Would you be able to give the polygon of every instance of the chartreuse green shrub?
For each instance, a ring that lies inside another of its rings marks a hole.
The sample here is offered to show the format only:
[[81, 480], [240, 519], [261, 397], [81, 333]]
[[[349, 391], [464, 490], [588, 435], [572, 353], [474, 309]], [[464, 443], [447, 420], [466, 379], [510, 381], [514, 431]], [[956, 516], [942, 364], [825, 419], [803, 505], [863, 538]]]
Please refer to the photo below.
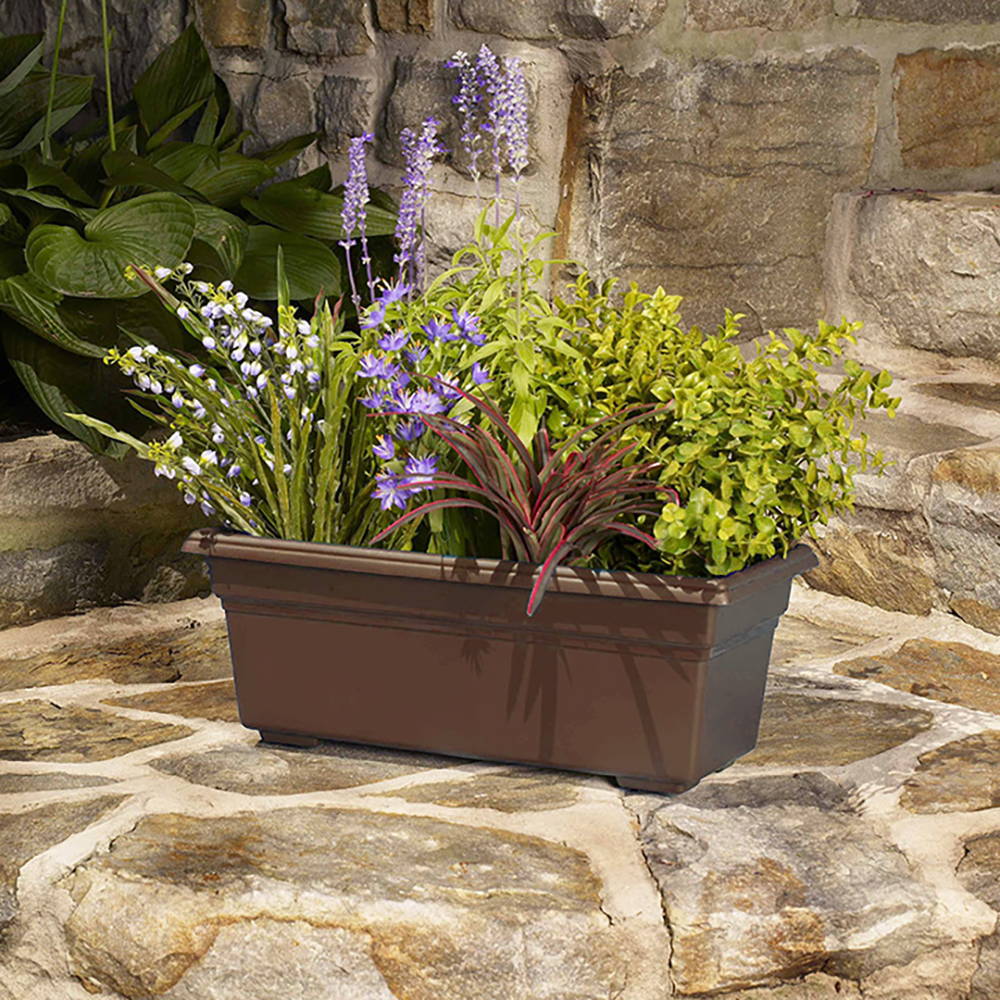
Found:
[[[788, 328], [742, 350], [736, 342], [741, 316], [727, 311], [724, 323], [712, 335], [681, 325], [680, 298], [658, 289], [649, 295], [632, 286], [619, 304], [612, 300], [613, 282], [597, 289], [584, 274], [554, 311], [576, 331], [568, 340], [579, 354], [575, 361], [562, 352], [548, 358], [542, 378], [550, 385], [550, 399], [559, 402], [549, 415], [549, 431], [562, 437], [603, 414], [619, 412], [627, 405], [648, 401], [673, 404], [655, 424], [636, 427], [629, 433], [642, 436], [646, 454], [661, 462], [660, 481], [679, 492], [680, 501], [665, 503], [653, 530], [661, 546], [660, 559], [646, 567], [671, 574], [723, 575], [787, 550], [804, 535], [853, 503], [853, 479], [856, 469], [882, 469], [886, 464], [880, 452], [871, 452], [867, 435], [856, 427], [865, 414], [882, 409], [892, 416], [899, 401], [886, 393], [893, 379], [885, 370], [875, 374], [846, 358], [840, 379], [831, 369], [860, 324], [833, 325], [820, 321], [814, 334]], [[824, 368], [832, 380], [820, 382]]]

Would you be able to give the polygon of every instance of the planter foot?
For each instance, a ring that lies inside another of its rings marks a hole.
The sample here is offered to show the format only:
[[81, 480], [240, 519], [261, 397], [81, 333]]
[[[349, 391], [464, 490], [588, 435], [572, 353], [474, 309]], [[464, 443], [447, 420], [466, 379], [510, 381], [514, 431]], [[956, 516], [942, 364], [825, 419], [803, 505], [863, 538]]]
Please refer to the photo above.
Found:
[[310, 748], [318, 746], [321, 741], [315, 737], [284, 733], [261, 729], [259, 733], [262, 742], [273, 743], [297, 747]]
[[675, 795], [690, 789], [696, 783], [689, 783], [625, 776], [615, 776], [614, 780], [620, 788], [631, 790], [652, 792], [667, 795]]

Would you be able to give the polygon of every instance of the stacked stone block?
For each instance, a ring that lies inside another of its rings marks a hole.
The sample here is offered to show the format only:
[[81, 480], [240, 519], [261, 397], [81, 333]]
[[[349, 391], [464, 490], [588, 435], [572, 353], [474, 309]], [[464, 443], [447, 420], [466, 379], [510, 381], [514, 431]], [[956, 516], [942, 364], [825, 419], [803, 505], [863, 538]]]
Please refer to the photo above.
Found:
[[[458, 147], [443, 60], [458, 48], [473, 51], [483, 44], [524, 59], [532, 87], [533, 147], [523, 198], [540, 226], [557, 228], [556, 256], [573, 256], [602, 279], [612, 274], [684, 295], [686, 319], [711, 328], [729, 307], [745, 315], [745, 335], [844, 316], [866, 322], [857, 357], [892, 368], [904, 393], [901, 422], [874, 424], [871, 434], [901, 459], [893, 476], [880, 482], [862, 476], [859, 513], [832, 526], [820, 547], [826, 558], [813, 583], [911, 612], [944, 607], [1000, 631], [1000, 579], [999, 497], [1000, 461], [997, 272], [1000, 268], [1000, 0], [455, 0], [112, 0], [117, 87], [123, 86], [185, 23], [197, 22], [250, 127], [268, 144], [314, 129], [323, 135], [294, 168], [313, 167], [328, 157], [342, 179], [347, 139], [365, 129], [377, 133], [373, 181], [392, 191], [400, 179], [397, 131], [431, 113], [442, 116], [448, 148]], [[463, 242], [480, 204], [456, 151], [435, 173], [430, 232], [441, 260]], [[97, 70], [99, 19], [86, 3], [70, 9], [66, 66]], [[0, 17], [4, 31], [53, 28], [57, 1], [14, 0]], [[968, 461], [989, 471], [971, 487], [941, 471]]]

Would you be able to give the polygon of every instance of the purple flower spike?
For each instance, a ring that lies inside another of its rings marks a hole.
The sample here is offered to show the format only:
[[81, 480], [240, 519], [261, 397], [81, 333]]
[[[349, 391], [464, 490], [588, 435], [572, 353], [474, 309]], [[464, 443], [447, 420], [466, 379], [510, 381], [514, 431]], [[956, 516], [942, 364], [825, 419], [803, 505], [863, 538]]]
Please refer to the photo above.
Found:
[[437, 138], [438, 122], [431, 117], [424, 121], [419, 136], [410, 129], [405, 129], [399, 134], [406, 168], [403, 176], [404, 190], [401, 198], [395, 234], [399, 249], [393, 260], [399, 265], [399, 282], [406, 278], [409, 285], [419, 288], [422, 283], [425, 261], [425, 250], [423, 237], [425, 208], [429, 192], [428, 177], [433, 158], [443, 150]]
[[528, 99], [527, 84], [520, 60], [515, 57], [508, 57], [504, 59], [505, 79], [505, 94], [504, 109], [508, 164], [513, 172], [517, 184], [521, 174], [528, 164]]
[[389, 351], [397, 351], [403, 348], [407, 343], [410, 335], [404, 330], [400, 330], [386, 335], [378, 340], [378, 346], [384, 350]]
[[477, 54], [476, 69], [478, 82], [489, 98], [486, 109], [486, 119], [481, 128], [491, 136], [491, 153], [493, 170], [495, 179], [496, 215], [496, 224], [499, 225], [499, 211], [500, 183], [502, 171], [501, 152], [501, 143], [505, 130], [505, 78], [496, 55], [484, 43]]
[[355, 245], [354, 236], [355, 232], [359, 233], [362, 251], [362, 259], [366, 269], [370, 298], [374, 298], [374, 286], [367, 240], [366, 221], [366, 206], [370, 199], [366, 167], [366, 145], [374, 139], [372, 133], [364, 133], [360, 136], [350, 140], [348, 159], [349, 163], [348, 176], [345, 184], [342, 211], [342, 223], [344, 238], [339, 244], [345, 249], [348, 271], [355, 308], [360, 312], [360, 299], [355, 286], [353, 272], [350, 263], [350, 249]]
[[395, 444], [392, 438], [388, 435], [380, 435], [372, 450], [375, 457], [383, 461], [391, 461], [395, 456]]
[[481, 133], [477, 126], [478, 106], [481, 100], [476, 68], [468, 54], [458, 50], [445, 66], [458, 70], [458, 92], [451, 100], [460, 114], [460, 141], [469, 159], [469, 172], [478, 188], [480, 173], [478, 167], [478, 159], [481, 153]]
[[471, 377], [474, 384], [480, 386], [492, 381], [489, 371], [477, 362], [471, 366]]

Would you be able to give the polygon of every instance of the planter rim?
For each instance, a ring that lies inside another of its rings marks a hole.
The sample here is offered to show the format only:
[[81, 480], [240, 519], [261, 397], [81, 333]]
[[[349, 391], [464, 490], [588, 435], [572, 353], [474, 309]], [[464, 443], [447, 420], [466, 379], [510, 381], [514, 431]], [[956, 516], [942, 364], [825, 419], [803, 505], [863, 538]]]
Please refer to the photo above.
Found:
[[[217, 558], [389, 576], [531, 589], [538, 568], [535, 564], [357, 547], [332, 544], [256, 537], [212, 528], [200, 528], [191, 533], [182, 546], [183, 552]], [[797, 575], [817, 566], [819, 561], [810, 546], [800, 543], [791, 548], [786, 557], [776, 556], [724, 577], [702, 578], [600, 570], [563, 566], [558, 568], [548, 588], [550, 592], [641, 600], [668, 600], [711, 605], [730, 604], [774, 583]]]

